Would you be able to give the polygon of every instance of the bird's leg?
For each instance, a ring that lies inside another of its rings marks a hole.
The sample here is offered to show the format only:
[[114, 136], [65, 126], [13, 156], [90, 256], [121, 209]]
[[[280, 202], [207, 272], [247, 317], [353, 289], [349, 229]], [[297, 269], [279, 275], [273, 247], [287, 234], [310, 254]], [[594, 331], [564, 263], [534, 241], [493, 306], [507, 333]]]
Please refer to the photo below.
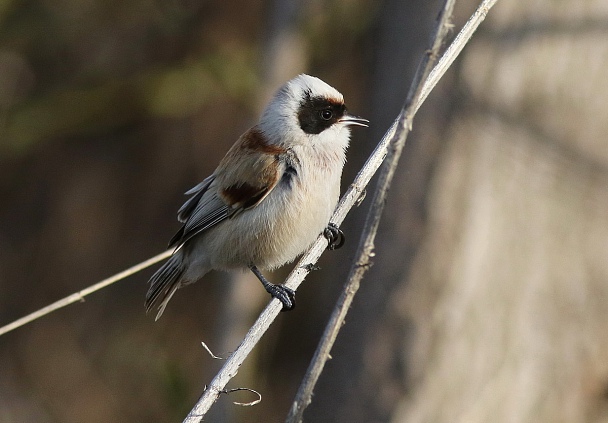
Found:
[[283, 285], [273, 284], [267, 280], [264, 276], [255, 265], [250, 265], [249, 268], [260, 281], [263, 285], [266, 291], [274, 298], [280, 300], [283, 305], [282, 311], [287, 311], [292, 310], [295, 306], [295, 292], [291, 289]]
[[345, 241], [345, 235], [338, 227], [335, 223], [329, 223], [322, 234], [327, 238], [329, 243], [327, 249], [332, 250], [339, 249], [344, 245]]

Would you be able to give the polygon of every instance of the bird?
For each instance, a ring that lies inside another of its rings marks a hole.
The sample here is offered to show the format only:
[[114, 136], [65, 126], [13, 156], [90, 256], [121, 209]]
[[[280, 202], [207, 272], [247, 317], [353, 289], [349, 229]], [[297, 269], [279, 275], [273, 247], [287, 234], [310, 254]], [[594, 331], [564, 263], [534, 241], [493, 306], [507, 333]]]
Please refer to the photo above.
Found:
[[185, 193], [189, 197], [178, 211], [177, 217], [182, 226], [168, 244], [174, 251], [170, 258], [151, 276], [145, 302], [146, 313], [157, 305], [156, 321], [160, 318], [168, 303], [178, 289], [199, 280], [210, 270], [250, 269], [271, 296], [280, 300], [284, 311], [295, 308], [295, 292], [284, 285], [270, 283], [259, 269], [272, 270], [292, 261], [312, 245], [321, 233], [329, 239], [329, 249], [341, 246], [344, 238], [337, 225], [329, 222], [339, 198], [341, 177], [346, 158], [351, 126], [368, 126], [369, 121], [348, 113], [341, 93], [317, 77], [301, 74], [287, 82], [279, 89], [263, 111], [258, 122], [239, 137], [211, 175]]

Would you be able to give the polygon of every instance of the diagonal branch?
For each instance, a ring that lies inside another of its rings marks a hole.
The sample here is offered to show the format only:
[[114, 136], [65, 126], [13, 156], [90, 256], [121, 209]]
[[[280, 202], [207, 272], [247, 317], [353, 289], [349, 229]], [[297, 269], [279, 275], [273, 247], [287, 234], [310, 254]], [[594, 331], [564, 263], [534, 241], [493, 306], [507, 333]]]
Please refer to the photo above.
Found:
[[345, 318], [363, 277], [369, 268], [374, 254], [374, 241], [392, 180], [403, 148], [411, 128], [415, 114], [432, 89], [461, 51], [496, 0], [489, 0], [482, 3], [450, 46], [436, 67], [432, 68], [450, 28], [450, 20], [455, 0], [447, 0], [438, 18], [431, 47], [423, 58], [412, 83], [404, 106], [393, 126], [397, 125], [396, 133], [392, 138], [387, 157], [381, 171], [374, 195], [360, 239], [360, 243], [347, 280], [304, 378], [299, 388], [285, 423], [298, 423], [302, 421], [305, 408], [310, 404], [313, 391], [327, 361], [338, 334], [344, 324]]
[[419, 104], [423, 86], [436, 62], [441, 48], [449, 31], [451, 18], [455, 0], [446, 0], [437, 20], [431, 45], [421, 60], [411, 85], [404, 105], [393, 126], [397, 128], [391, 139], [387, 156], [380, 173], [373, 200], [365, 222], [358, 249], [352, 264], [349, 276], [330, 318], [322, 337], [304, 378], [300, 386], [285, 423], [298, 423], [302, 421], [305, 408], [311, 403], [314, 388], [323, 370], [325, 364], [330, 357], [330, 353], [363, 277], [371, 265], [371, 258], [373, 254], [375, 238], [388, 193], [401, 153], [411, 129], [413, 123], [413, 119]]

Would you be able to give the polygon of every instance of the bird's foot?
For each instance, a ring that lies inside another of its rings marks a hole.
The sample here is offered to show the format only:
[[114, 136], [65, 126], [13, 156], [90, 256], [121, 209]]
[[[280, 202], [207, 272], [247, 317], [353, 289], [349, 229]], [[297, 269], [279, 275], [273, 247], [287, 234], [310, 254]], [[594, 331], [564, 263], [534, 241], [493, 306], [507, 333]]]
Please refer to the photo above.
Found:
[[283, 285], [274, 284], [268, 281], [256, 266], [249, 266], [250, 269], [260, 281], [263, 285], [266, 291], [274, 298], [278, 299], [283, 305], [282, 311], [289, 311], [295, 308], [295, 291]]
[[339, 228], [335, 223], [329, 223], [322, 234], [328, 239], [328, 245], [327, 249], [332, 250], [339, 249], [344, 245], [345, 241], [345, 236], [343, 232]]
[[278, 299], [283, 305], [282, 311], [289, 311], [295, 308], [295, 292], [291, 289], [283, 285], [273, 284], [265, 285], [266, 291], [274, 298]]

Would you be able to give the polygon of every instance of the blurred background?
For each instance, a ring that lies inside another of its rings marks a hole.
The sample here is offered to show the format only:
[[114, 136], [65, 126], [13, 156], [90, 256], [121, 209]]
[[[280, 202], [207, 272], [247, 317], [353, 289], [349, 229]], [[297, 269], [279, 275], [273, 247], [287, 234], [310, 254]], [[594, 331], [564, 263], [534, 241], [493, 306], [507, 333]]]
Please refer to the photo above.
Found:
[[[608, 41], [608, 3], [602, 0], [533, 0], [525, 2], [499, 1], [476, 36], [419, 112], [398, 171], [378, 237], [375, 263], [363, 283], [305, 416], [307, 422], [468, 422], [608, 422]], [[179, 226], [174, 215], [184, 199], [182, 193], [210, 174], [235, 139], [256, 121], [263, 106], [282, 83], [303, 71], [320, 77], [344, 93], [349, 110], [372, 121], [370, 129], [355, 129], [342, 185], [346, 187], [398, 112], [440, 7], [439, 1], [361, 0], [298, 1], [136, 0], [0, 0], [0, 326], [161, 252]], [[202, 340], [219, 356], [233, 351], [269, 297], [249, 273], [211, 273], [201, 282], [178, 292], [158, 323], [143, 312], [146, 282], [156, 266], [0, 338], [0, 422], [181, 422], [221, 365], [201, 348]], [[281, 315], [227, 388], [248, 387], [263, 394], [260, 405], [244, 408], [232, 404], [256, 399], [245, 391], [220, 397], [205, 422], [283, 422], [348, 271], [369, 202], [365, 201], [342, 225], [348, 241], [344, 249], [326, 253], [298, 292], [298, 308]], [[458, 1], [454, 21], [457, 30], [476, 7], [476, 1]], [[270, 276], [280, 282], [291, 265]]]

